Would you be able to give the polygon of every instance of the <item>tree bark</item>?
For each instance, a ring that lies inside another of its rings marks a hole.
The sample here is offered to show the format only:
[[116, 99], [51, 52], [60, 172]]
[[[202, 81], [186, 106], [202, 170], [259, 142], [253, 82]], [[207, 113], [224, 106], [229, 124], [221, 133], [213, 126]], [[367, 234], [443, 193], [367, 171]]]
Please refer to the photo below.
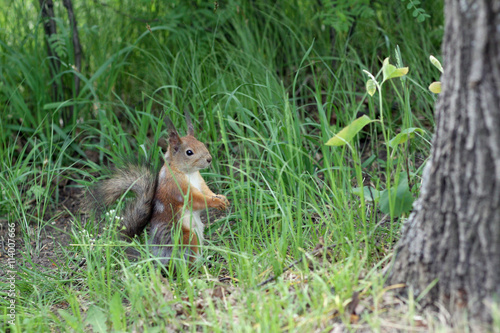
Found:
[[[74, 55], [75, 66], [77, 71], [81, 72], [82, 49], [80, 43], [76, 19], [71, 1], [72, 0], [63, 0], [63, 4], [67, 11], [72, 33], [72, 40]], [[80, 79], [78, 75], [74, 75], [74, 98], [78, 97], [80, 85]], [[73, 115], [74, 108], [73, 104], [69, 109], [64, 115], [64, 120], [65, 124], [69, 122]]]
[[[52, 48], [50, 41], [50, 37], [55, 34], [57, 34], [57, 30], [56, 23], [53, 18], [54, 18], [54, 6], [52, 0], [39, 0], [40, 5], [41, 9], [41, 16], [44, 21], [44, 30], [47, 37], [47, 53], [49, 57], [50, 61], [50, 70], [52, 78], [55, 78], [59, 72], [60, 64], [60, 60], [59, 58]], [[53, 101], [59, 100], [59, 92], [63, 90], [58, 90], [58, 82], [60, 83], [62, 81], [54, 79], [52, 84], [53, 94]]]
[[475, 0], [461, 1], [445, 0], [445, 33], [443, 43], [443, 63], [445, 70], [442, 77], [442, 90], [436, 108], [436, 131], [433, 141], [431, 156], [425, 171], [421, 194], [407, 223], [397, 246], [394, 263], [387, 284], [404, 283], [417, 295], [423, 292], [434, 280], [439, 279], [424, 299], [424, 305], [438, 302], [443, 305], [454, 315], [459, 315], [466, 309], [474, 320], [491, 321], [490, 303], [500, 300], [500, 0]]

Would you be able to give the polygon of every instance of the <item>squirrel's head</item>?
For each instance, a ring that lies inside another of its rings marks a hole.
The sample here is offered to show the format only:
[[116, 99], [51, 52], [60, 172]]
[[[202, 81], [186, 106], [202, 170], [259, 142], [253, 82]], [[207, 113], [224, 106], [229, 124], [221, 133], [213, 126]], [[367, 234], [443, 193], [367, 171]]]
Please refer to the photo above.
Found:
[[180, 171], [187, 174], [206, 168], [211, 164], [212, 158], [208, 150], [205, 145], [194, 137], [194, 129], [188, 114], [186, 112], [186, 120], [188, 127], [187, 135], [183, 137], [180, 137], [172, 121], [167, 117], [165, 121], [168, 129], [168, 138], [169, 146], [165, 155], [165, 160], [170, 166], [175, 167]]

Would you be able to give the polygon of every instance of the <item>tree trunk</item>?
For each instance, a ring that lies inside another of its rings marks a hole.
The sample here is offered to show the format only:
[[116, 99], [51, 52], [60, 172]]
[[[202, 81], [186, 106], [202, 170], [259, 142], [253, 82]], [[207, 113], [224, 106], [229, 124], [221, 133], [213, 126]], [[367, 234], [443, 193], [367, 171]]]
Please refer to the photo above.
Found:
[[60, 60], [59, 58], [52, 48], [50, 39], [52, 35], [57, 34], [57, 30], [56, 23], [53, 18], [54, 18], [54, 6], [52, 0], [39, 0], [40, 5], [41, 9], [41, 16], [44, 21], [44, 29], [47, 39], [47, 52], [50, 62], [49, 61], [50, 67], [51, 77], [53, 78], [52, 89], [53, 96], [51, 100], [56, 101], [60, 100], [60, 93], [63, 89], [58, 90], [58, 83], [61, 84], [61, 80], [55, 80], [56, 76], [59, 72], [60, 64]]
[[[81, 72], [82, 49], [79, 38], [77, 23], [72, 4], [70, 0], [63, 0], [63, 4], [67, 10], [69, 22], [71, 27], [74, 56], [76, 71]], [[67, 111], [63, 115], [64, 123], [68, 124], [73, 116], [74, 110], [74, 105], [71, 105]], [[76, 98], [78, 97], [80, 85], [80, 79], [78, 75], [74, 75], [74, 88], [73, 97]]]
[[463, 1], [445, 0], [445, 34], [443, 42], [443, 62], [442, 91], [436, 109], [436, 130], [430, 159], [425, 171], [421, 194], [405, 227], [396, 249], [395, 261], [388, 279], [388, 284], [405, 283], [417, 295], [423, 292], [434, 280], [439, 280], [424, 299], [424, 304], [443, 304], [454, 316], [466, 309], [474, 320], [491, 321], [490, 303], [500, 300], [500, 0], [475, 0]]

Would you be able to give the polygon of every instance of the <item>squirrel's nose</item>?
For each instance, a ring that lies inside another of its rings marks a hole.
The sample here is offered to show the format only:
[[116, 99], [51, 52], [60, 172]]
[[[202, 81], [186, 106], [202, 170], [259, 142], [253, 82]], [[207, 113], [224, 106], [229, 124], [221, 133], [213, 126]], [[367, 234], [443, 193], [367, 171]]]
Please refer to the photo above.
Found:
[[207, 162], [210, 163], [211, 163], [212, 159], [210, 156], [208, 159], [207, 157]]

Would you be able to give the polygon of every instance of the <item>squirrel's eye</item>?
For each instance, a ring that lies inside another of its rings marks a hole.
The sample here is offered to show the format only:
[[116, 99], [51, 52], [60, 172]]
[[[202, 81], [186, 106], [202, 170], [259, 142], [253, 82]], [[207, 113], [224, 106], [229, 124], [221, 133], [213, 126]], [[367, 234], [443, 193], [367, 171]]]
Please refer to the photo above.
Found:
[[193, 151], [191, 150], [187, 150], [186, 153], [186, 155], [190, 156], [193, 155]]

